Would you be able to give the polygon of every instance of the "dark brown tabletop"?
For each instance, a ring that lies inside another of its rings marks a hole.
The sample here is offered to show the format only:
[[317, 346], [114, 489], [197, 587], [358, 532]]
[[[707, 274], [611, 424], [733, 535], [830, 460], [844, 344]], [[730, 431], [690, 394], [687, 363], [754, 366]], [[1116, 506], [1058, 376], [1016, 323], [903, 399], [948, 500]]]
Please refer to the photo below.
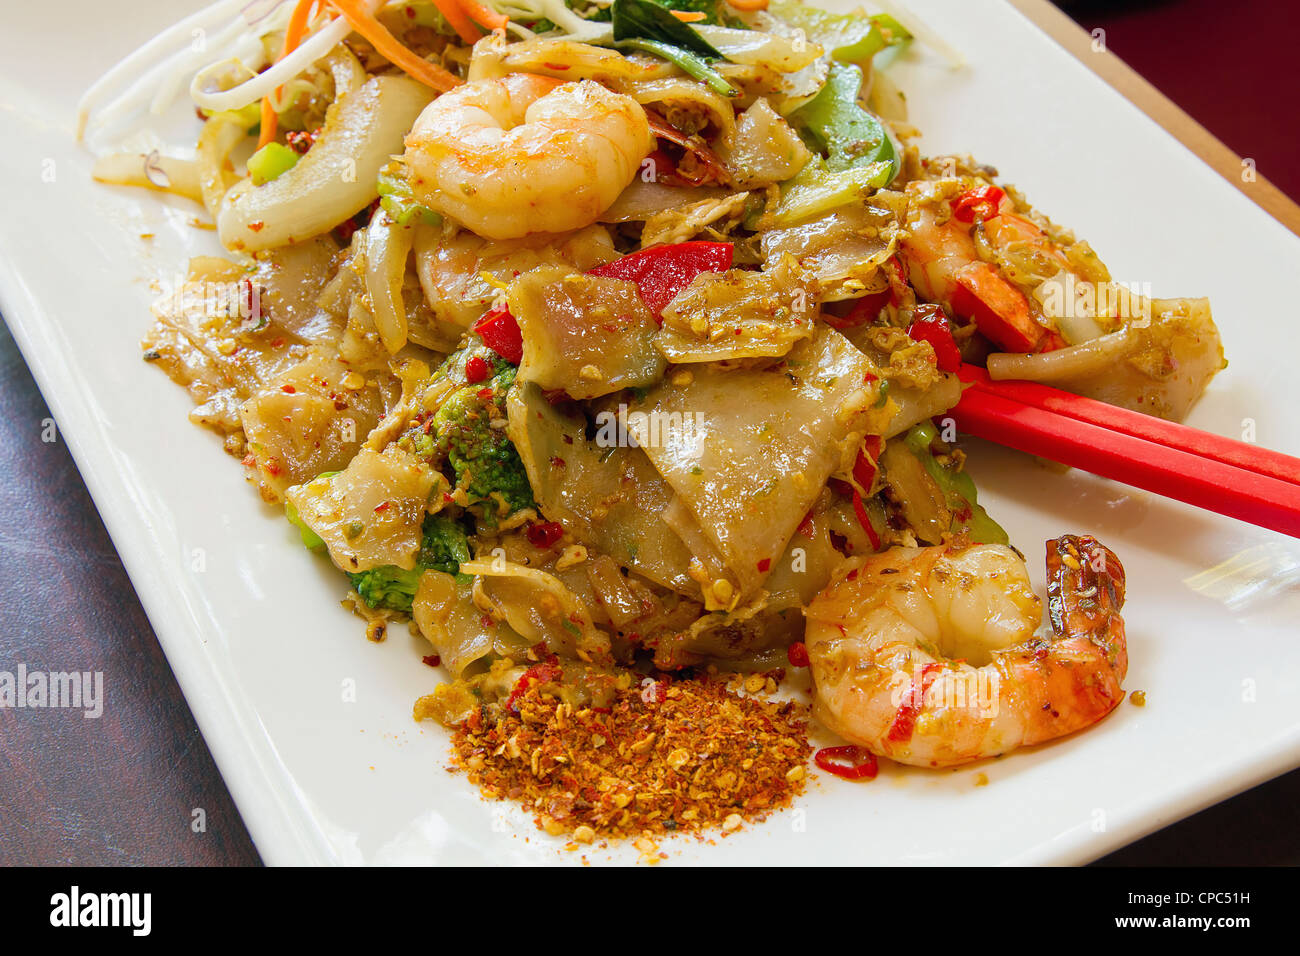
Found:
[[[87, 719], [77, 710], [0, 709], [0, 864], [256, 864], [260, 860], [183, 698], [157, 640], [63, 441], [47, 441], [49, 412], [6, 327], [0, 326], [0, 551], [7, 563], [0, 580], [0, 670], [97, 671], [118, 691], [100, 719]], [[1099, 861], [1118, 865], [1300, 865], [1300, 771], [1295, 771], [1160, 831]], [[1087, 27], [1105, 21], [1120, 50], [1142, 69], [1141, 43], [1154, 43], [1160, 28], [1156, 12], [1146, 11], [1139, 28], [1127, 32], [1114, 4], [1078, 3], [1070, 10]], [[1173, 18], [1201, 3], [1142, 4]], [[1184, 96], [1179, 99], [1201, 119], [1202, 112]], [[206, 825], [200, 833], [193, 824], [198, 810]], [[1274, 58], [1278, 64], [1291, 63], [1289, 51]], [[1195, 71], [1188, 69], [1177, 78], [1185, 85]], [[1279, 52], [1286, 38], [1281, 30], [1275, 35]], [[1267, 61], [1264, 49], [1252, 61]], [[1208, 86], [1213, 71], [1201, 71]]]

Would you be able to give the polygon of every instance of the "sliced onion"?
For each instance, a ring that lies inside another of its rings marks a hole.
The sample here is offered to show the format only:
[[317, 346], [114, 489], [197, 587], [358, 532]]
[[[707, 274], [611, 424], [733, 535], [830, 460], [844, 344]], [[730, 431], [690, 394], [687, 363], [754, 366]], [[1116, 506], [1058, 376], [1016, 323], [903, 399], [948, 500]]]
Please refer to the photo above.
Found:
[[718, 199], [727, 195], [727, 190], [716, 187], [685, 187], [671, 186], [658, 181], [646, 182], [638, 176], [619, 196], [612, 206], [600, 216], [600, 221], [610, 223], [645, 221], [654, 215], [681, 208], [691, 202], [707, 199]]
[[382, 208], [373, 218], [367, 230], [366, 265], [365, 279], [377, 330], [386, 349], [394, 355], [405, 345], [408, 337], [408, 324], [402, 289], [408, 259], [414, 240], [414, 227], [398, 225]]
[[783, 73], [793, 73], [810, 65], [822, 55], [823, 47], [805, 40], [801, 42], [772, 32], [707, 25], [698, 25], [693, 28], [726, 59], [734, 63], [765, 66]]
[[389, 75], [374, 78], [330, 105], [321, 135], [298, 164], [278, 178], [258, 187], [248, 178], [231, 188], [224, 198], [217, 219], [219, 237], [231, 250], [258, 251], [317, 236], [361, 211], [378, 196], [377, 183], [378, 171], [403, 149], [404, 137], [435, 93], [426, 86], [405, 76]]
[[229, 166], [228, 159], [231, 153], [248, 135], [249, 119], [237, 112], [215, 114], [204, 125], [196, 147], [196, 160], [202, 200], [205, 206], [214, 219], [218, 216], [223, 198], [236, 179]]
[[92, 170], [92, 177], [99, 182], [148, 188], [183, 196], [202, 203], [203, 193], [200, 183], [199, 166], [197, 160], [187, 160], [161, 156], [157, 154], [118, 153], [99, 157]]

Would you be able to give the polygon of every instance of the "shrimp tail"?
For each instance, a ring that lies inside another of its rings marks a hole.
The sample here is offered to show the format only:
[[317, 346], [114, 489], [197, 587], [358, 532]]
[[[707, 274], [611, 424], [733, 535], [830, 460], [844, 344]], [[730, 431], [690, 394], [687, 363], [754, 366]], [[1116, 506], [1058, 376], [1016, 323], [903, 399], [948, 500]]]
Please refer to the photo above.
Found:
[[1048, 612], [1051, 627], [1058, 637], [1086, 635], [1104, 643], [1124, 603], [1126, 578], [1123, 566], [1113, 552], [1091, 536], [1064, 535], [1047, 542]]

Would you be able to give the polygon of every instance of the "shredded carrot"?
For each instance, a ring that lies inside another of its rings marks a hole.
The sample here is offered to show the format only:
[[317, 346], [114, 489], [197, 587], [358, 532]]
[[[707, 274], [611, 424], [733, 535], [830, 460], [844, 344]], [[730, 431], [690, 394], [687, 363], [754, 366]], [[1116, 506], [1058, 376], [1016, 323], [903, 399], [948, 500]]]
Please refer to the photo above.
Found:
[[482, 34], [473, 24], [468, 13], [458, 0], [433, 0], [436, 7], [464, 42], [472, 45], [481, 39]]
[[[419, 57], [394, 37], [359, 0], [327, 0], [331, 5], [340, 12], [356, 32], [370, 42], [381, 55], [415, 79], [434, 89], [445, 92], [461, 84], [461, 80], [446, 70]], [[442, 3], [435, 0], [441, 11]]]
[[687, 23], [692, 23], [701, 21], [706, 19], [706, 15], [702, 12], [694, 11], [685, 11], [671, 10], [672, 15], [680, 21]]
[[[318, 0], [298, 0], [288, 23], [281, 51], [276, 62], [283, 59], [296, 49], [306, 34], [312, 8]], [[258, 144], [259, 148], [268, 144], [274, 139], [278, 124], [278, 117], [272, 105], [272, 98], [268, 95], [261, 100], [261, 130]], [[282, 95], [283, 86], [276, 89], [276, 96]]]
[[754, 11], [766, 9], [769, 4], [769, 0], [727, 0], [730, 6], [743, 11]]
[[494, 10], [475, 0], [455, 0], [470, 18], [490, 31], [505, 29], [509, 21], [508, 17]]

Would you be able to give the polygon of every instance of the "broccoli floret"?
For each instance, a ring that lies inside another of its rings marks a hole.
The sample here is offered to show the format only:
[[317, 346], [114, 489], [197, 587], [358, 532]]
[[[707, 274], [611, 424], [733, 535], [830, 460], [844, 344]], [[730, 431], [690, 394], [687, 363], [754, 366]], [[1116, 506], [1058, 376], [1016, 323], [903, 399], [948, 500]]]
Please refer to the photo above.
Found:
[[355, 591], [369, 608], [380, 608], [411, 613], [413, 600], [424, 568], [417, 567], [411, 570], [406, 570], [393, 566], [383, 566], [363, 572], [349, 574], [349, 578]]
[[432, 378], [425, 392], [445, 392], [448, 379], [456, 383], [429, 418], [418, 420], [403, 439], [409, 441], [411, 450], [436, 467], [446, 469], [454, 485], [466, 493], [469, 506], [489, 525], [495, 525], [497, 518], [534, 506], [533, 494], [523, 463], [504, 429], [492, 427], [492, 422], [506, 419], [505, 399], [516, 378], [517, 369], [478, 341], [450, 356]]
[[455, 575], [460, 575], [459, 565], [470, 561], [471, 557], [467, 534], [461, 525], [450, 518], [431, 514], [425, 520], [423, 528], [423, 539], [417, 562], [420, 567]]
[[383, 566], [363, 572], [348, 574], [354, 589], [368, 607], [411, 613], [413, 600], [424, 570], [434, 570], [458, 575], [460, 563], [471, 561], [468, 539], [465, 531], [456, 521], [442, 515], [427, 515], [422, 526], [422, 541], [415, 568], [406, 570], [393, 566]]

